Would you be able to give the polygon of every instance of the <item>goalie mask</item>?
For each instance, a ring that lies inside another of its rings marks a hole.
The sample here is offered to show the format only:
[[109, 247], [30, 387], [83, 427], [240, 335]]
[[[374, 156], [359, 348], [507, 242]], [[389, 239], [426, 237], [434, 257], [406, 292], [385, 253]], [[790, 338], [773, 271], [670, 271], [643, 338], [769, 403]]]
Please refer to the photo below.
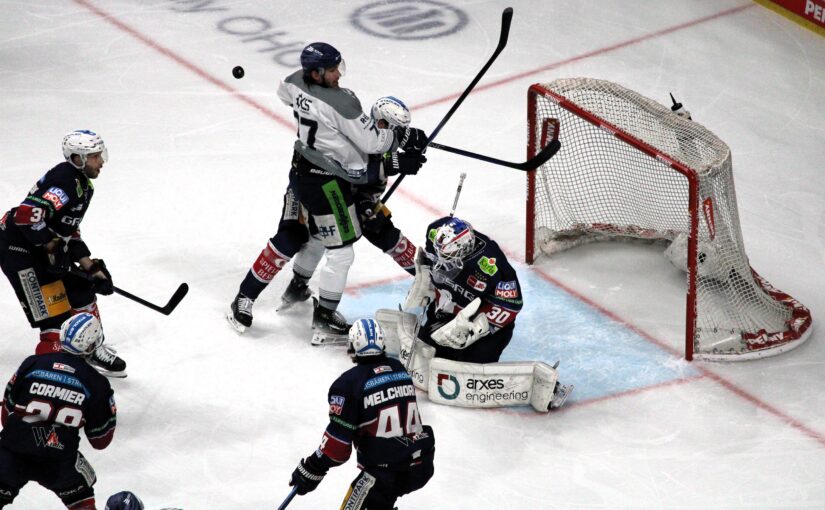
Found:
[[103, 343], [103, 335], [101, 323], [94, 315], [87, 313], [80, 313], [68, 319], [62, 324], [60, 332], [60, 338], [61, 350], [67, 353], [85, 357], [89, 355], [98, 347]]
[[475, 235], [471, 224], [463, 220], [454, 217], [447, 223], [437, 228], [431, 240], [436, 254], [436, 261], [433, 267], [438, 272], [450, 273], [460, 271], [463, 267], [463, 261], [475, 250]]
[[[101, 153], [101, 158], [105, 164], [108, 160], [108, 152], [102, 139], [99, 135], [94, 132], [87, 130], [77, 130], [64, 135], [62, 142], [62, 147], [64, 158], [77, 169], [82, 169], [85, 167], [88, 154]], [[79, 155], [82, 165], [78, 166], [72, 159], [72, 155]]]
[[384, 334], [381, 327], [378, 322], [372, 319], [360, 319], [353, 324], [349, 330], [348, 353], [355, 359], [377, 356], [383, 355], [385, 350]]
[[372, 107], [371, 114], [375, 121], [383, 120], [387, 122], [390, 128], [401, 127], [405, 128], [409, 126], [411, 121], [411, 115], [409, 110], [403, 102], [397, 98], [392, 96], [385, 96], [377, 100]]

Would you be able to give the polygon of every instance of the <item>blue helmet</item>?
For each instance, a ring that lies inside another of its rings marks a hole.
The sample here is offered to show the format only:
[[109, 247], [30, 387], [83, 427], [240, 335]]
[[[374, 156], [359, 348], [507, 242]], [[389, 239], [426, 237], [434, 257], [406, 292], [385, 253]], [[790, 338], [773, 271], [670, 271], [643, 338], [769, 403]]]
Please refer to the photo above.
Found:
[[325, 69], [330, 69], [343, 64], [343, 60], [340, 52], [336, 48], [326, 43], [320, 42], [316, 42], [308, 45], [302, 50], [300, 58], [302, 68], [305, 74], [309, 74], [313, 70], [317, 71], [322, 75]]
[[143, 510], [144, 506], [140, 499], [136, 495], [129, 491], [122, 491], [109, 497], [106, 503], [105, 510]]
[[384, 333], [379, 323], [372, 319], [360, 319], [353, 324], [349, 331], [349, 351], [352, 356], [356, 358], [361, 358], [382, 355], [385, 349]]

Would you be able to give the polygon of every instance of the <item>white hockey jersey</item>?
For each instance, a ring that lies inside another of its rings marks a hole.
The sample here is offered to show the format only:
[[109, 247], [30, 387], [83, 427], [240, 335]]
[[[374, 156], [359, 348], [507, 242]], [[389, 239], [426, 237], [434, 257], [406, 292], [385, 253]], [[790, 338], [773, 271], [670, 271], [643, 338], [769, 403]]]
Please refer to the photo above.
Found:
[[299, 70], [284, 79], [280, 84], [277, 93], [279, 98], [286, 104], [292, 107], [298, 126], [298, 136], [300, 141], [308, 147], [335, 161], [349, 174], [354, 177], [365, 174], [369, 154], [380, 154], [394, 149], [395, 136], [391, 130], [378, 128], [371, 117], [363, 112], [360, 102], [353, 92], [344, 88], [333, 89], [305, 83], [303, 79], [303, 72]]

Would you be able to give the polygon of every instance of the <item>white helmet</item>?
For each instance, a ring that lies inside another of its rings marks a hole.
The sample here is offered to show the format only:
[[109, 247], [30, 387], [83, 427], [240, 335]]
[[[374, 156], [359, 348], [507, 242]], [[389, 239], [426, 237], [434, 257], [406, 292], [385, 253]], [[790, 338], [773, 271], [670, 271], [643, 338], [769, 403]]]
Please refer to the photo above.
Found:
[[372, 319], [360, 319], [351, 326], [349, 333], [348, 352], [355, 358], [359, 358], [382, 355], [385, 349], [384, 334], [379, 323]]
[[[100, 152], [104, 163], [108, 161], [108, 152], [102, 139], [99, 135], [94, 132], [87, 130], [77, 130], [64, 135], [62, 143], [62, 148], [65, 159], [76, 168], [81, 169], [85, 167], [87, 155]], [[76, 154], [81, 158], [82, 165], [78, 166], [73, 162], [71, 156]]]
[[430, 235], [437, 259], [434, 265], [434, 269], [444, 271], [460, 270], [463, 266], [463, 259], [470, 255], [475, 247], [475, 235], [471, 224], [454, 216], [446, 223], [438, 227]]
[[86, 356], [90, 354], [103, 343], [103, 335], [101, 323], [94, 315], [85, 312], [73, 316], [65, 321], [61, 326], [60, 337], [61, 349], [71, 354], [82, 356]]
[[375, 121], [384, 120], [389, 124], [391, 128], [400, 127], [408, 127], [411, 121], [411, 114], [405, 104], [398, 98], [391, 96], [386, 96], [378, 99], [374, 104], [371, 113]]

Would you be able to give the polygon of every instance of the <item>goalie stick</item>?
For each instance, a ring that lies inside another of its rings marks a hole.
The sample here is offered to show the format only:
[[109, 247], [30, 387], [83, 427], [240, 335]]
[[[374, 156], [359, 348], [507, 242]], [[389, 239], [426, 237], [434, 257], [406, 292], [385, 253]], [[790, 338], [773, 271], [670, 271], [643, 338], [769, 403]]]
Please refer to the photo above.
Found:
[[[189, 289], [187, 283], [181, 283], [170, 298], [166, 305], [161, 307], [115, 286], [113, 286], [114, 292], [140, 304], [165, 315], [170, 315], [186, 295]], [[93, 277], [82, 271], [75, 268], [70, 273], [92, 282]]]
[[[428, 137], [428, 141], [424, 148], [431, 143], [436, 136], [480, 80], [507, 44], [513, 13], [512, 7], [506, 7], [502, 13], [502, 19], [499, 42], [495, 50], [490, 58], [481, 70], [477, 74], [470, 84], [456, 101], [448, 112]], [[402, 174], [395, 180], [390, 188], [379, 201], [384, 205], [403, 180], [406, 175]]]

